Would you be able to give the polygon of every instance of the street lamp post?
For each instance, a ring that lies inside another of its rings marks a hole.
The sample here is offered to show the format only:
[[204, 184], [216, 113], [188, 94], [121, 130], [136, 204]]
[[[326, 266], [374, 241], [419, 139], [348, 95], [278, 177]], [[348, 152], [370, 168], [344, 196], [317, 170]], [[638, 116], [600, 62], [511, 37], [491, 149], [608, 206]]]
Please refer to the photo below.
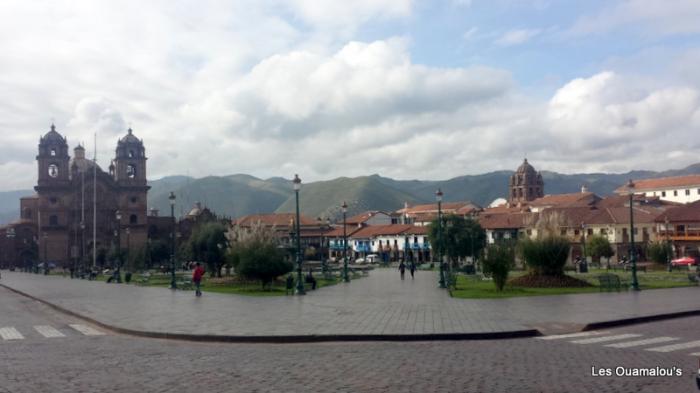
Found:
[[637, 275], [636, 254], [635, 250], [634, 237], [634, 227], [633, 208], [634, 184], [630, 178], [627, 186], [628, 188], [629, 199], [630, 217], [630, 258], [632, 265], [632, 280], [631, 289], [635, 291], [640, 291]]
[[[48, 276], [48, 266], [47, 247], [47, 243], [48, 235], [45, 231], [43, 234], [43, 238], [44, 258], [44, 274]], [[38, 270], [35, 272], [38, 273]]]
[[175, 274], [175, 221], [174, 210], [176, 199], [175, 193], [171, 191], [169, 197], [168, 197], [171, 209], [171, 232], [170, 236], [171, 238], [171, 249], [170, 262], [171, 278], [170, 289], [177, 289]]
[[442, 217], [441, 206], [443, 197], [443, 193], [440, 188], [435, 193], [438, 206], [438, 227], [437, 236], [436, 253], [438, 257], [439, 269], [440, 269], [439, 284], [439, 288], [447, 288], [446, 282], [445, 271], [445, 267], [442, 260], [442, 255], [441, 251], [442, 245]]
[[117, 258], [116, 281], [117, 283], [121, 283], [121, 266], [122, 262], [121, 245], [121, 217], [122, 219], [121, 213], [118, 209], [116, 213], [117, 227], [117, 233], [116, 231], [117, 239]]
[[347, 244], [347, 232], [346, 221], [347, 209], [348, 207], [346, 202], [344, 201], [341, 207], [343, 215], [343, 280], [349, 283], [350, 279], [348, 272]]
[[665, 253], [668, 272], [672, 272], [672, 268], [671, 259], [669, 252], [671, 248], [670, 246], [669, 231], [669, 220], [667, 216], [665, 216], [665, 238], [666, 236]]
[[296, 295], [305, 295], [305, 291], [303, 278], [302, 271], [302, 257], [301, 252], [300, 229], [300, 220], [299, 197], [299, 193], [301, 186], [302, 182], [297, 173], [293, 180], [293, 188], [295, 193], [296, 211], [296, 252], [297, 272], [297, 276]]

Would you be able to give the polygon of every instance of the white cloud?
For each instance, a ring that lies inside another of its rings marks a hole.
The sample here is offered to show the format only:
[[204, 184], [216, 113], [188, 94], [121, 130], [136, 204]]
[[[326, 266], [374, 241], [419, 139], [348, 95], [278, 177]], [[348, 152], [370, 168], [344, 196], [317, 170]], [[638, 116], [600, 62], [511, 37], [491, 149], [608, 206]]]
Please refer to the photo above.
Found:
[[519, 45], [524, 43], [530, 40], [541, 33], [541, 29], [517, 29], [508, 31], [501, 35], [495, 42], [497, 45], [504, 46], [510, 46]]
[[638, 29], [641, 34], [647, 35], [649, 30], [661, 35], [692, 34], [700, 33], [700, 3], [696, 0], [668, 0], [664, 1], [652, 0], [625, 0], [609, 5], [593, 15], [586, 15], [579, 18], [570, 30], [570, 34], [596, 34], [607, 33], [619, 29], [627, 27]]

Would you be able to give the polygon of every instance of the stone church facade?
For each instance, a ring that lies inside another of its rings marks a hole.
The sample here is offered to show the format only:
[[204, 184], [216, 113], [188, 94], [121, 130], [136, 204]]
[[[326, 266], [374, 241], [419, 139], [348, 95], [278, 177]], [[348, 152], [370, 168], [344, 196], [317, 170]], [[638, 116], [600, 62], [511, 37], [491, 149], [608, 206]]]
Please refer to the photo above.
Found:
[[[48, 261], [60, 266], [71, 266], [83, 261], [87, 267], [92, 265], [93, 255], [93, 242], [98, 255], [103, 255], [113, 248], [136, 250], [146, 245], [148, 235], [147, 216], [147, 195], [149, 188], [146, 178], [147, 170], [144, 143], [134, 135], [131, 129], [117, 143], [115, 156], [106, 172], [93, 161], [85, 158], [85, 149], [80, 145], [74, 148], [72, 158], [69, 153], [68, 139], [58, 133], [52, 124], [50, 131], [40, 138], [37, 157], [38, 179], [34, 196], [22, 198], [20, 204], [21, 223], [30, 224], [34, 229], [39, 261]], [[96, 221], [92, 204], [95, 199]]]

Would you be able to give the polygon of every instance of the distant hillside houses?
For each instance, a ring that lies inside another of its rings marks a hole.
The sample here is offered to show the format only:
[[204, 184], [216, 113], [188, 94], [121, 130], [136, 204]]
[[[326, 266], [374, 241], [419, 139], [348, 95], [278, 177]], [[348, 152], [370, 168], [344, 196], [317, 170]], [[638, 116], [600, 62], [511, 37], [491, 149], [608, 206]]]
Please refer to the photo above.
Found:
[[[525, 160], [509, 181], [508, 198], [500, 205], [483, 208], [469, 201], [441, 203], [440, 209], [444, 215], [456, 214], [463, 217], [476, 219], [486, 231], [487, 243], [514, 241], [522, 237], [535, 237], [548, 233], [567, 237], [571, 243], [570, 262], [584, 255], [584, 242], [592, 235], [605, 236], [613, 246], [615, 254], [610, 261], [614, 263], [630, 256], [630, 223], [629, 186], [621, 186], [613, 196], [600, 197], [583, 186], [580, 192], [563, 194], [545, 194], [545, 185], [540, 174]], [[389, 262], [407, 259], [419, 262], [430, 262], [433, 258], [427, 227], [438, 217], [438, 203], [412, 205], [405, 203], [403, 207], [391, 212], [371, 210], [346, 218], [344, 227], [342, 220], [315, 219], [301, 216], [301, 236], [303, 247], [315, 251], [306, 253], [309, 258], [341, 260], [345, 249], [344, 239], [347, 235], [347, 251], [349, 259], [368, 258]], [[634, 234], [636, 253], [642, 260], [646, 259], [646, 248], [651, 241], [670, 241], [675, 256], [700, 254], [700, 175], [666, 178], [636, 180], [631, 190], [633, 194]], [[290, 213], [245, 216], [232, 222], [236, 226], [248, 227], [256, 223], [276, 228], [281, 243], [286, 247], [293, 248], [294, 225], [295, 215]]]

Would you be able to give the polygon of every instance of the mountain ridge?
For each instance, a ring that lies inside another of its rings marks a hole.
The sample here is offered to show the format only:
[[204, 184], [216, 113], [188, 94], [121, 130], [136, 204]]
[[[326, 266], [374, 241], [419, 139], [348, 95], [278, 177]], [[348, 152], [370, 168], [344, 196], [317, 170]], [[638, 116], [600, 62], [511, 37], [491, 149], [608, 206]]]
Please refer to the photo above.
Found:
[[[439, 187], [443, 192], [445, 202], [468, 201], [485, 206], [497, 198], [507, 196], [509, 178], [514, 172], [502, 170], [475, 175], [464, 175], [445, 180], [398, 180], [375, 174], [356, 177], [342, 177], [303, 184], [300, 193], [300, 211], [311, 217], [329, 217], [336, 220], [341, 217], [340, 205], [344, 201], [348, 203], [348, 216], [367, 210], [385, 210], [392, 211], [403, 207], [404, 203], [429, 203], [435, 200], [435, 192]], [[176, 216], [184, 216], [197, 201], [210, 208], [217, 214], [232, 217], [240, 217], [248, 214], [282, 212], [293, 212], [295, 208], [295, 198], [290, 179], [280, 177], [258, 178], [251, 175], [238, 173], [230, 175], [197, 178], [181, 175], [173, 175], [150, 181], [151, 188], [148, 198], [149, 208], [156, 208], [164, 215], [170, 215], [169, 195], [172, 190], [176, 195]], [[590, 191], [602, 196], [609, 195], [618, 187], [630, 179], [667, 177], [700, 174], [700, 162], [683, 168], [661, 171], [636, 170], [625, 173], [585, 173], [565, 174], [549, 171], [542, 171], [546, 194], [553, 194], [579, 192], [583, 184]], [[0, 224], [11, 222], [19, 217], [19, 197], [35, 194], [33, 190], [0, 191]]]

